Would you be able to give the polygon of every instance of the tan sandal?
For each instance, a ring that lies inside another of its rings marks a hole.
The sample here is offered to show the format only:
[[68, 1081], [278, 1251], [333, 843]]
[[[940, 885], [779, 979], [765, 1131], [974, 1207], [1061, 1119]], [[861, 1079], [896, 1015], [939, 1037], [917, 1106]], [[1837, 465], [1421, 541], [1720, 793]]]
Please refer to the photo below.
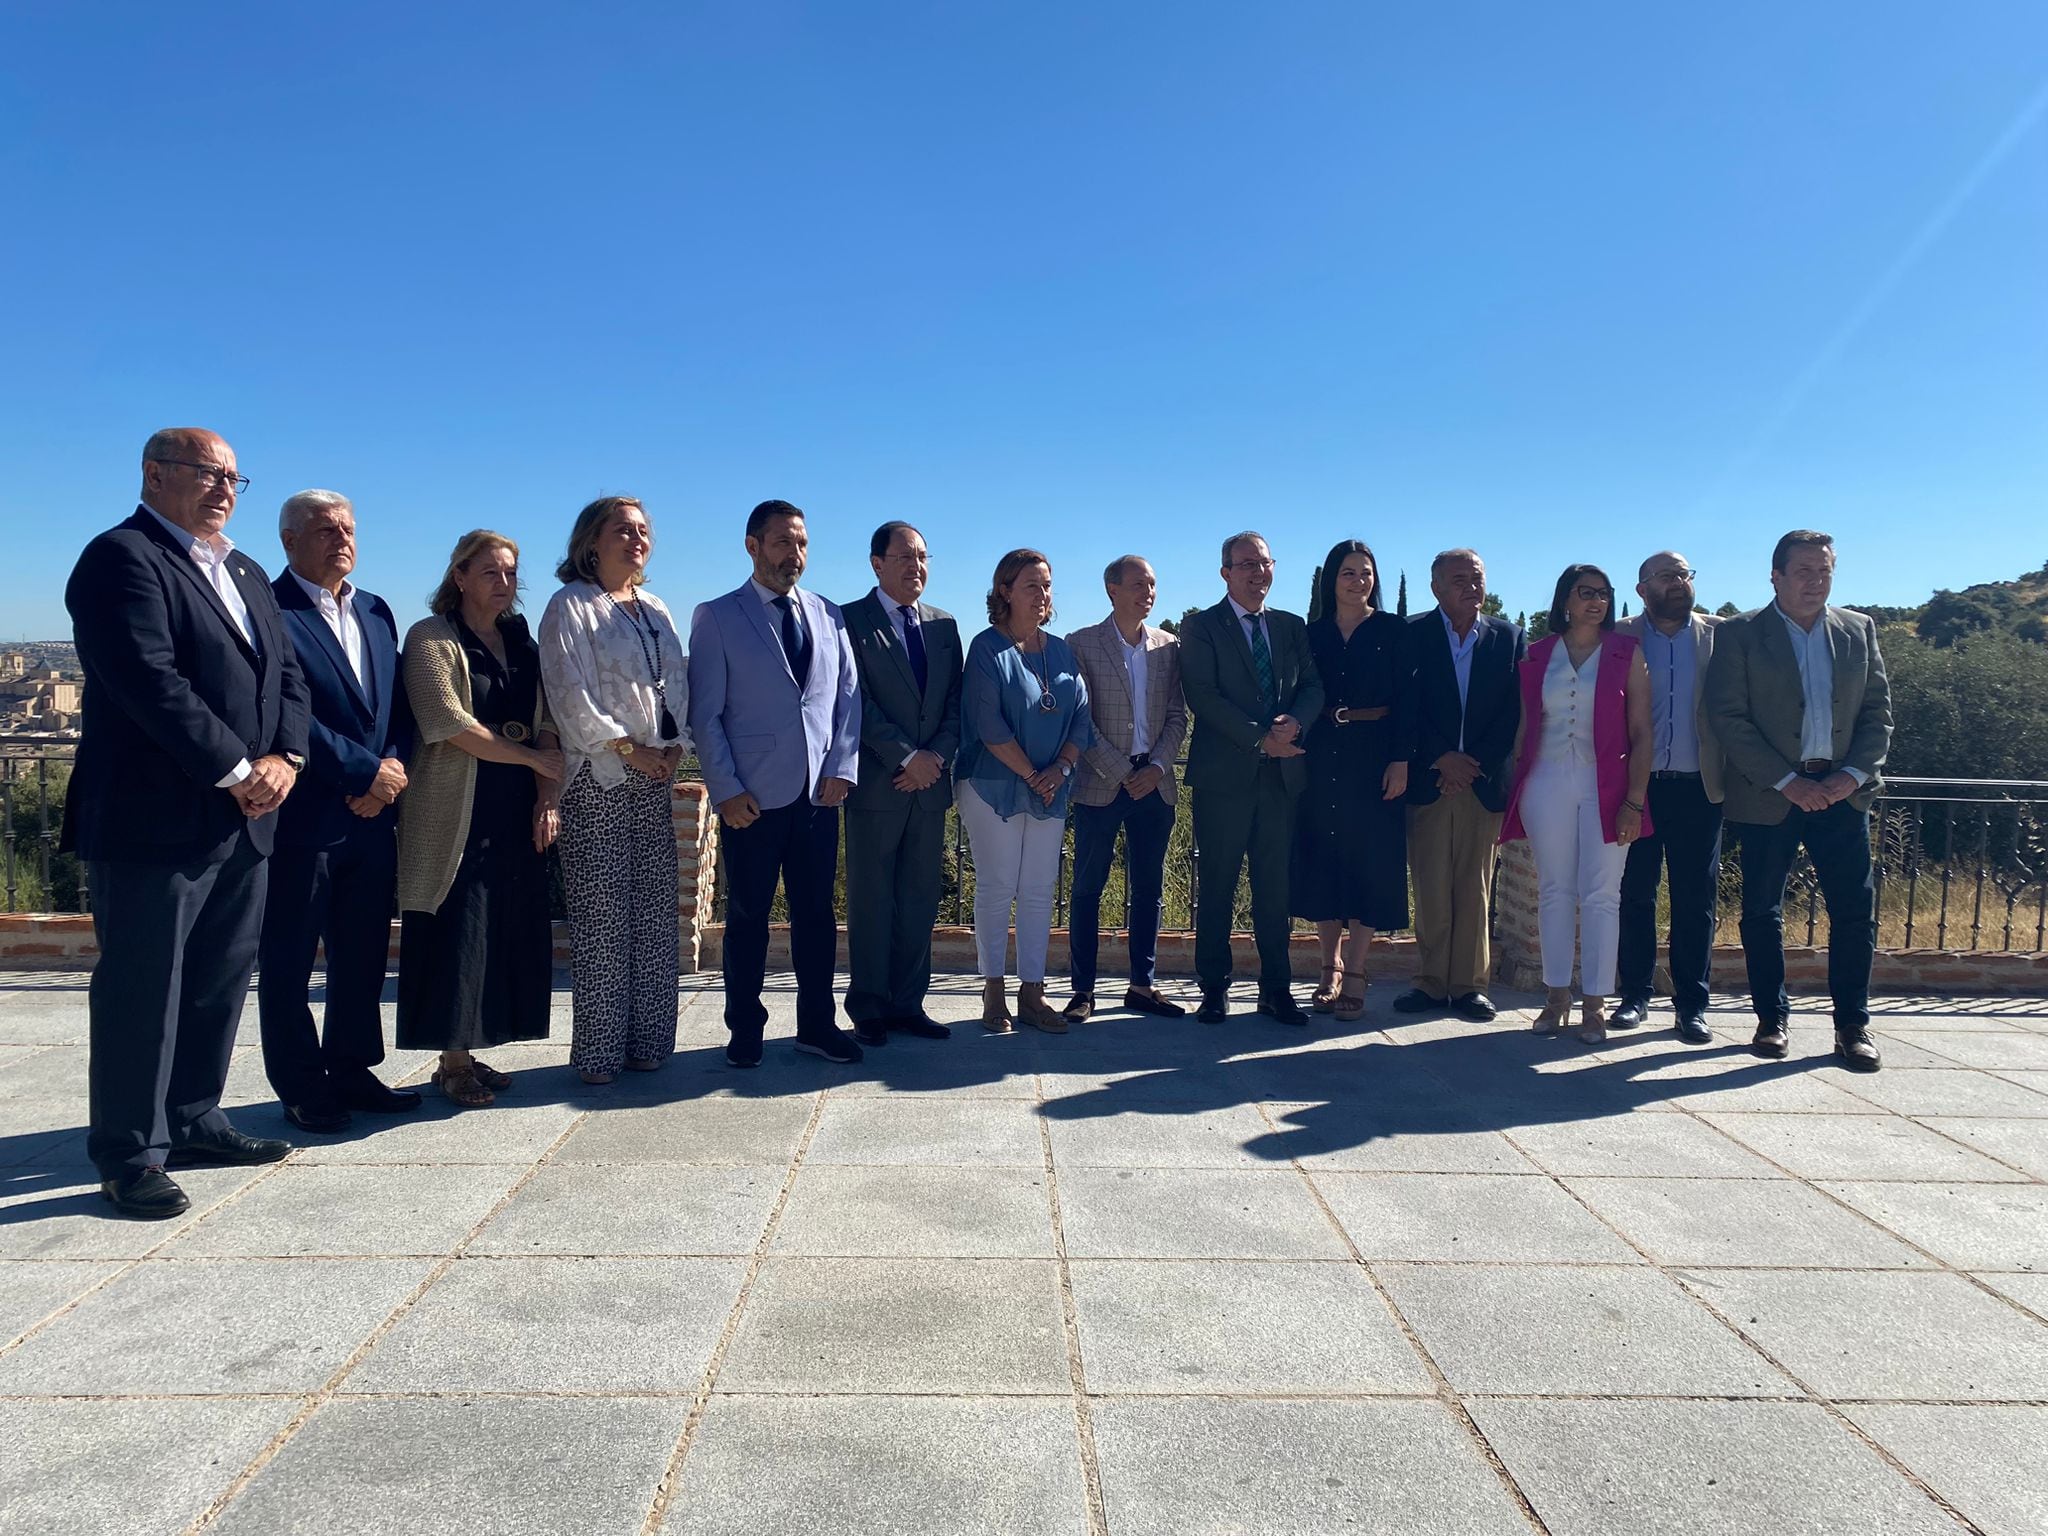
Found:
[[981, 1023], [987, 1031], [998, 1034], [1014, 1032], [1014, 1022], [1009, 1010], [1005, 978], [985, 978], [983, 984], [983, 991]]
[[437, 1067], [430, 1080], [450, 1101], [463, 1108], [486, 1107], [494, 1102], [494, 1095], [473, 1070], [451, 1074]]
[[513, 1087], [513, 1079], [510, 1075], [493, 1068], [480, 1059], [472, 1057], [470, 1063], [470, 1072], [480, 1084], [491, 1090], [502, 1091]]
[[1580, 1026], [1575, 1033], [1581, 1042], [1593, 1044], [1605, 1043], [1608, 1036], [1605, 1013], [1606, 998], [1588, 997], [1583, 1000]]
[[1068, 1033], [1070, 1023], [1064, 1015], [1050, 1006], [1045, 999], [1045, 982], [1019, 982], [1017, 1014], [1021, 1021], [1047, 1033]]
[[[1322, 981], [1311, 996], [1311, 1011], [1321, 1014], [1332, 1013], [1342, 993], [1342, 982], [1339, 967], [1326, 965], [1321, 970]], [[1331, 987], [1334, 981], [1337, 988]]]
[[1346, 974], [1332, 1008], [1333, 1017], [1341, 1021], [1354, 1021], [1363, 1016], [1366, 1009], [1366, 993], [1369, 989], [1369, 978], [1362, 975], [1355, 978], [1360, 982], [1360, 989], [1355, 995], [1348, 989], [1353, 976]]
[[1547, 989], [1545, 1006], [1532, 1022], [1532, 1031], [1540, 1035], [1549, 1035], [1561, 1033], [1567, 1028], [1572, 996], [1570, 988], [1553, 988]]

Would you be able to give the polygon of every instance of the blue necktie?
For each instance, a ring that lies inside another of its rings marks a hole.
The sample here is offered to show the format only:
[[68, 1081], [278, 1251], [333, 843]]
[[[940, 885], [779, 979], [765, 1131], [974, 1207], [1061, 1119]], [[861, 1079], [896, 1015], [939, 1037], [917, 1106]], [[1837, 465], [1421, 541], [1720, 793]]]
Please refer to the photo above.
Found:
[[921, 693], [926, 689], [928, 682], [928, 667], [927, 654], [914, 608], [906, 604], [898, 606], [898, 611], [903, 617], [906, 648], [913, 673]]
[[1249, 641], [1254, 663], [1254, 667], [1265, 707], [1269, 714], [1277, 708], [1277, 690], [1270, 652], [1259, 615], [1249, 613], [1244, 620], [1250, 626]]
[[798, 621], [794, 602], [790, 596], [784, 595], [774, 599], [774, 604], [781, 612], [781, 640], [793, 675], [801, 690], [806, 685], [811, 656], [808, 634]]

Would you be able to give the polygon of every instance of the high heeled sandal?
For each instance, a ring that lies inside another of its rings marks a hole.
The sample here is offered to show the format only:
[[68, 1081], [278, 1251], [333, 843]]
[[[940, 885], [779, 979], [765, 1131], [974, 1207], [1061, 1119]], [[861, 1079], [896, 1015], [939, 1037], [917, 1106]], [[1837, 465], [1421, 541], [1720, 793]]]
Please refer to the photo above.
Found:
[[1568, 1026], [1568, 1020], [1571, 1004], [1571, 990], [1567, 988], [1547, 988], [1546, 1003], [1532, 1023], [1532, 1031], [1540, 1035], [1552, 1035], [1562, 1033]]
[[1326, 965], [1321, 968], [1322, 981], [1311, 996], [1311, 1011], [1321, 1014], [1332, 1013], [1341, 994], [1342, 982], [1339, 967]]
[[1366, 1009], [1366, 994], [1369, 989], [1369, 978], [1362, 975], [1355, 978], [1360, 982], [1359, 991], [1354, 995], [1349, 989], [1350, 980], [1354, 979], [1348, 972], [1343, 979], [1340, 991], [1333, 1005], [1333, 1016], [1340, 1021], [1353, 1021], [1363, 1016]]

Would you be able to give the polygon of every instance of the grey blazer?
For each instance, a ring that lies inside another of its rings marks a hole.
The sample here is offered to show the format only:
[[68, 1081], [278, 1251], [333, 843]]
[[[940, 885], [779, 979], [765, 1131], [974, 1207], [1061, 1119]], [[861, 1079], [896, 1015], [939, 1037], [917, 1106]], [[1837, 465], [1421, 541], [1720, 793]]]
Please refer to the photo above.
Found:
[[[1775, 787], [1801, 760], [1804, 697], [1796, 657], [1775, 604], [1725, 621], [1718, 630], [1704, 692], [1705, 711], [1724, 756], [1725, 815], [1733, 822], [1768, 825], [1783, 821], [1790, 804]], [[1868, 776], [1868, 783], [1852, 799], [1864, 810], [1875, 796], [1888, 750], [1892, 724], [1888, 680], [1871, 618], [1860, 613], [1830, 606], [1823, 612], [1833, 669], [1832, 759], [1836, 767], [1854, 767]]]
[[[1110, 805], [1128, 772], [1135, 727], [1134, 709], [1122, 640], [1112, 617], [1066, 636], [1086, 683], [1091, 717], [1099, 740], [1083, 757], [1077, 770], [1072, 797], [1074, 803], [1095, 806]], [[1189, 716], [1181, 687], [1179, 643], [1173, 635], [1152, 625], [1144, 630], [1149, 756], [1165, 773], [1157, 792], [1168, 805], [1176, 799], [1175, 761], [1187, 734]]]
[[916, 608], [927, 657], [927, 687], [920, 693], [907, 654], [881, 601], [873, 591], [841, 609], [848, 638], [853, 650], [861, 695], [860, 774], [846, 805], [853, 810], [888, 810], [901, 804], [905, 795], [893, 787], [893, 778], [913, 750], [931, 750], [944, 764], [938, 780], [914, 797], [919, 807], [942, 813], [951, 800], [951, 772], [959, 748], [963, 651], [953, 616], [921, 602]]
[[[1698, 739], [1702, 787], [1709, 801], [1719, 804], [1724, 800], [1724, 765], [1723, 754], [1704, 706], [1706, 681], [1718, 629], [1723, 621], [1717, 616], [1694, 612], [1690, 624], [1696, 650], [1693, 701]], [[1616, 631], [1634, 635], [1640, 641], [1648, 625], [1647, 616], [1637, 615], [1617, 622]]]

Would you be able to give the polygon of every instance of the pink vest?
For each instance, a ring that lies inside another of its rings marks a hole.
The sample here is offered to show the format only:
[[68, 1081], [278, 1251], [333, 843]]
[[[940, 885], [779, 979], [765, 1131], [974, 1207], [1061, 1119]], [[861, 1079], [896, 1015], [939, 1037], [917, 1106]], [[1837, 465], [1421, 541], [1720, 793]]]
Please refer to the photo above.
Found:
[[[1602, 640], [1595, 687], [1593, 731], [1597, 792], [1605, 842], [1616, 843], [1616, 816], [1627, 794], [1630, 745], [1627, 712], [1627, 677], [1639, 641], [1631, 635], [1610, 631]], [[1515, 769], [1500, 842], [1513, 841], [1527, 836], [1518, 809], [1525, 783], [1539, 753], [1542, 736], [1542, 699], [1544, 674], [1562, 637], [1553, 634], [1533, 644], [1520, 664], [1524, 748]], [[1645, 836], [1653, 830], [1646, 799], [1640, 827]]]

